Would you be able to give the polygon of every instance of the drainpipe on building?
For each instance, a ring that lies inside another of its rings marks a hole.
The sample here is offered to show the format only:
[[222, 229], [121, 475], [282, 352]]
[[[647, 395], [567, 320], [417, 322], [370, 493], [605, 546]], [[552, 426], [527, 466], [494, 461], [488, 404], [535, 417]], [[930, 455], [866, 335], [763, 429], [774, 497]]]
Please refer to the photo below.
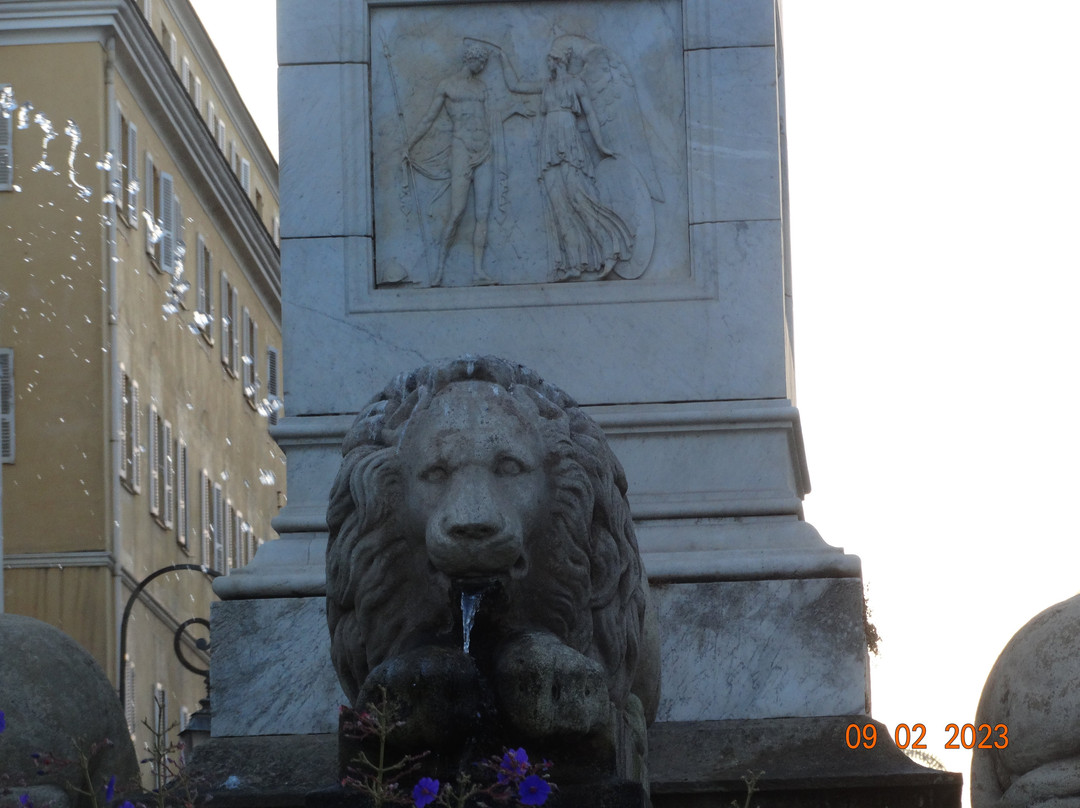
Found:
[[[104, 258], [107, 293], [107, 307], [106, 342], [109, 359], [107, 366], [109, 377], [105, 385], [107, 392], [106, 410], [110, 426], [106, 455], [106, 486], [111, 494], [107, 519], [111, 527], [109, 547], [109, 562], [114, 594], [114, 637], [119, 638], [123, 599], [120, 556], [122, 547], [120, 487], [116, 483], [119, 477], [119, 443], [121, 395], [119, 365], [117, 357], [118, 315], [116, 220], [121, 200], [126, 199], [123, 188], [112, 204], [112, 214], [108, 216]], [[119, 132], [115, 84], [116, 38], [111, 35], [106, 46], [105, 82], [106, 96], [106, 142], [113, 153], [109, 175], [109, 193], [119, 186], [119, 160], [123, 150], [117, 147], [125, 133]], [[124, 680], [124, 661], [119, 658], [119, 641], [114, 644], [117, 656], [114, 668], [117, 685]]]

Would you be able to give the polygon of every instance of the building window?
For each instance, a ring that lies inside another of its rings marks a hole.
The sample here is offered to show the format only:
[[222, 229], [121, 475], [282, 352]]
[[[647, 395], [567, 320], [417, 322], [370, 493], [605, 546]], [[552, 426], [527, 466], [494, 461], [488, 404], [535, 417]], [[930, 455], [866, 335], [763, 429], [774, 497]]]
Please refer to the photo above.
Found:
[[13, 116], [12, 111], [15, 106], [12, 85], [0, 84], [0, 191], [13, 191], [14, 183], [13, 152]]
[[120, 480], [132, 493], [139, 493], [141, 484], [140, 416], [138, 384], [121, 368], [120, 437]]
[[239, 175], [239, 155], [237, 143], [235, 140], [231, 140], [229, 146], [229, 158], [230, 166], [234, 174]]
[[182, 83], [189, 96], [193, 96], [194, 92], [193, 76], [192, 74], [190, 60], [186, 56], [182, 58], [181, 67], [181, 77]]
[[241, 359], [242, 373], [243, 395], [250, 405], [256, 407], [259, 384], [256, 372], [256, 363], [258, 339], [258, 326], [256, 321], [251, 317], [248, 309], [244, 306], [242, 314], [242, 355]]
[[224, 508], [223, 492], [221, 484], [213, 483], [212, 515], [213, 551], [214, 569], [227, 573], [226, 559], [225, 555], [226, 547], [225, 541]]
[[214, 541], [213, 528], [213, 484], [207, 471], [203, 468], [200, 472], [200, 490], [201, 508], [200, 521], [201, 563], [205, 566], [212, 566]]
[[138, 184], [137, 161], [138, 147], [137, 126], [121, 115], [120, 135], [122, 139], [121, 148], [121, 184], [120, 193], [116, 195], [115, 203], [122, 211], [120, 218], [127, 226], [134, 228], [138, 226]]
[[244, 528], [243, 516], [239, 511], [233, 510], [231, 522], [231, 536], [234, 544], [233, 555], [233, 568], [237, 569], [246, 565], [247, 561], [245, 556], [246, 544], [246, 534]]
[[237, 552], [238, 546], [237, 528], [238, 526], [237, 513], [231, 501], [226, 501], [224, 511], [224, 540], [226, 556], [224, 570], [227, 574], [240, 565], [240, 559]]
[[177, 249], [177, 238], [179, 234], [177, 230], [177, 199], [174, 192], [174, 184], [173, 177], [165, 172], [160, 172], [158, 190], [156, 199], [157, 205], [157, 224], [160, 229], [160, 237], [158, 241], [156, 250], [157, 268], [162, 272], [171, 275], [174, 268]]
[[159, 524], [168, 529], [174, 525], [175, 503], [175, 449], [172, 436], [172, 427], [169, 421], [159, 418], [158, 447], [158, 457], [159, 461], [158, 470], [159, 500], [160, 510], [158, 518]]
[[245, 565], [251, 562], [254, 557], [256, 548], [254, 532], [252, 526], [248, 523], [242, 520], [241, 524], [242, 534], [242, 541], [244, 553]]
[[170, 32], [168, 35], [168, 50], [170, 62], [174, 70], [178, 70], [178, 45], [176, 36]]
[[160, 497], [161, 492], [160, 471], [160, 418], [155, 404], [149, 404], [148, 437], [149, 501], [149, 513], [155, 517], [159, 517], [161, 508]]
[[182, 440], [177, 438], [176, 447], [176, 537], [177, 543], [186, 549], [188, 545], [189, 525], [189, 493], [187, 444]]
[[262, 219], [264, 214], [264, 200], [263, 195], [259, 189], [255, 189], [255, 205], [256, 211], [260, 219]]
[[194, 320], [203, 337], [208, 343], [213, 344], [213, 336], [212, 325], [214, 312], [212, 294], [212, 275], [213, 265], [212, 256], [204, 237], [200, 234], [197, 238], [196, 263], [196, 292], [197, 302]]
[[278, 350], [273, 347], [267, 346], [267, 401], [269, 410], [268, 415], [268, 421], [270, 425], [276, 425], [279, 421], [282, 408], [280, 381], [280, 359]]
[[[153, 730], [155, 737], [155, 745], [163, 748], [168, 745], [166, 737], [169, 731], [168, 714], [168, 699], [166, 689], [159, 683], [155, 683], [153, 695]], [[155, 788], [162, 789], [167, 783], [168, 773], [163, 760], [151, 757], [150, 762]]]
[[209, 99], [208, 98], [206, 106], [206, 119], [207, 125], [212, 137], [215, 136], [217, 125], [216, 107], [213, 100]]
[[222, 152], [224, 154], [226, 146], [226, 126], [224, 121], [219, 118], [218, 117], [216, 127], [216, 137], [219, 148]]
[[196, 109], [201, 111], [202, 105], [202, 85], [200, 77], [194, 77], [194, 86], [193, 101]]
[[13, 364], [13, 348], [0, 348], [0, 462], [10, 464], [15, 462], [15, 427], [14, 420], [15, 404]]
[[280, 227], [280, 216], [274, 215], [272, 223], [272, 237], [274, 244], [280, 248], [280, 240], [281, 236]]
[[236, 288], [229, 283], [224, 271], [221, 275], [221, 353], [221, 362], [232, 377], [236, 378], [239, 373], [239, 365], [240, 329], [238, 321], [238, 297]]
[[251, 181], [250, 177], [251, 173], [250, 166], [250, 162], [244, 158], [240, 159], [239, 177], [241, 186], [246, 193], [250, 194], [251, 186]]
[[148, 23], [152, 25], [152, 0], [143, 0], [142, 6], [144, 15]]
[[135, 665], [131, 658], [131, 645], [129, 641], [128, 646], [129, 651], [125, 656], [123, 663], [125, 682], [125, 702], [124, 707], [127, 726], [132, 738], [134, 738], [135, 729], [137, 725], [136, 716], [135, 685]]
[[152, 258], [155, 254], [160, 236], [159, 226], [156, 219], [155, 196], [156, 187], [159, 181], [159, 175], [151, 154], [148, 150], [145, 155], [145, 172], [142, 185], [144, 190], [143, 211], [147, 226], [145, 244], [145, 250]]

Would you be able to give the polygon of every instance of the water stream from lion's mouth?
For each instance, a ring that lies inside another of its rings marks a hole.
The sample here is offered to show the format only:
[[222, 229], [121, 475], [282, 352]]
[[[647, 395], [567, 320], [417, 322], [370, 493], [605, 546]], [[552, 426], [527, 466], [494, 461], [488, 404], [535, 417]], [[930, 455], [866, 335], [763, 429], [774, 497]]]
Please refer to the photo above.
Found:
[[479, 591], [473, 593], [463, 592], [461, 594], [461, 605], [463, 628], [463, 649], [466, 654], [470, 653], [471, 633], [475, 622], [475, 618], [483, 596], [483, 593]]

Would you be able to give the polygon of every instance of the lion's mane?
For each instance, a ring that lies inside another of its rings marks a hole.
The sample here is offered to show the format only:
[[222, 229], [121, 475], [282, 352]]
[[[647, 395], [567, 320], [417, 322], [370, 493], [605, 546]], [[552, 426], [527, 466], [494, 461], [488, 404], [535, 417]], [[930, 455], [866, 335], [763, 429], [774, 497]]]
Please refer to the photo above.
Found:
[[[569, 646], [601, 663], [608, 673], [610, 695], [616, 706], [623, 707], [634, 683], [647, 604], [642, 567], [626, 496], [626, 478], [600, 427], [566, 394], [524, 367], [495, 357], [463, 358], [426, 366], [397, 378], [369, 402], [348, 431], [342, 447], [343, 461], [332, 488], [327, 518], [330, 533], [327, 554], [327, 612], [333, 662], [346, 694], [354, 702], [370, 670], [385, 660], [411, 649], [407, 643], [451, 632], [454, 618], [449, 607], [449, 581], [429, 566], [423, 536], [405, 535], [394, 514], [401, 483], [397, 446], [411, 415], [441, 390], [457, 381], [487, 381], [528, 396], [536, 404], [545, 453], [545, 468], [553, 494], [551, 512], [539, 534], [525, 537], [531, 565], [526, 577], [511, 582], [509, 596], [510, 624], [521, 629], [547, 630]], [[639, 693], [647, 706], [654, 698]]]

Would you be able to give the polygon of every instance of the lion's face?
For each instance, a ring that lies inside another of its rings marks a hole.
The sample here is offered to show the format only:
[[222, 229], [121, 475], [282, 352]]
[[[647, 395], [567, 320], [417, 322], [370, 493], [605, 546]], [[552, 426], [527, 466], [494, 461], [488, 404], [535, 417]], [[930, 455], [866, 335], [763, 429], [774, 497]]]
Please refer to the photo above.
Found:
[[411, 416], [399, 448], [403, 507], [397, 517], [408, 535], [424, 536], [429, 561], [439, 570], [454, 579], [485, 578], [521, 578], [529, 569], [527, 537], [536, 531], [550, 506], [543, 440], [536, 426], [538, 418], [532, 402], [490, 382], [469, 381], [450, 384]]

